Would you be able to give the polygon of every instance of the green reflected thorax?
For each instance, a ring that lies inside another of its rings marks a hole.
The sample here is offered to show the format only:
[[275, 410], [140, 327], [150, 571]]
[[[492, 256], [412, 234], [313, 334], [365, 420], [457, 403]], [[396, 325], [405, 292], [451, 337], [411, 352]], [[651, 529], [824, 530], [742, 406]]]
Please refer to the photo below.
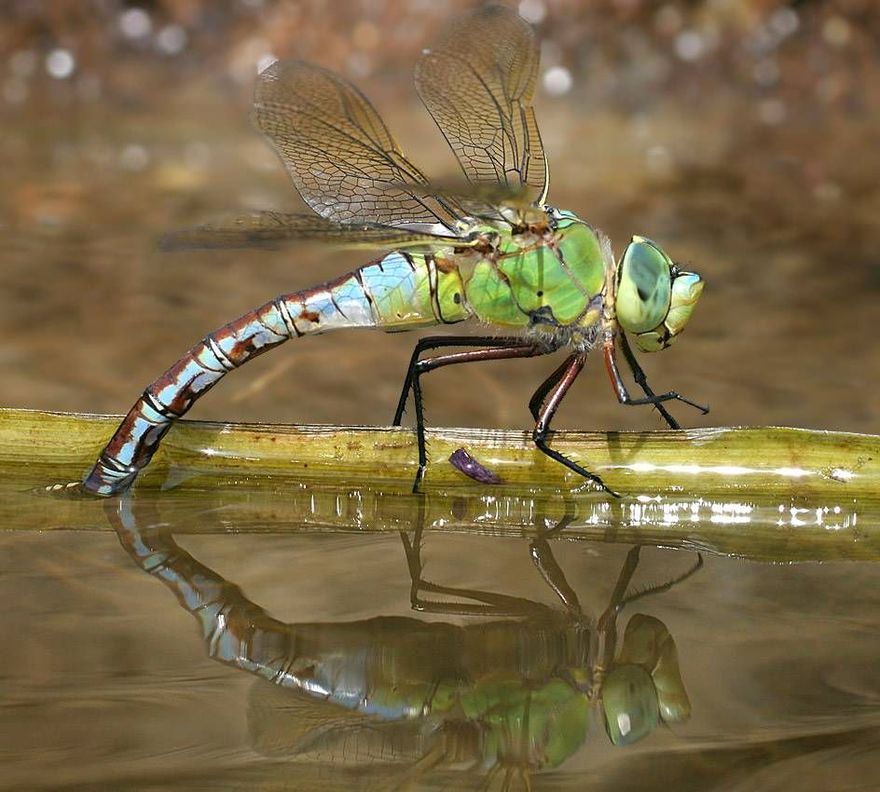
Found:
[[553, 767], [560, 764], [580, 747], [586, 739], [589, 715], [589, 702], [585, 696], [560, 679], [551, 679], [538, 686], [524, 684], [521, 677], [507, 673], [488, 674], [470, 689], [462, 692], [460, 702], [466, 718], [484, 724], [484, 757], [496, 755], [509, 758], [526, 749], [530, 755], [518, 758], [533, 766]]

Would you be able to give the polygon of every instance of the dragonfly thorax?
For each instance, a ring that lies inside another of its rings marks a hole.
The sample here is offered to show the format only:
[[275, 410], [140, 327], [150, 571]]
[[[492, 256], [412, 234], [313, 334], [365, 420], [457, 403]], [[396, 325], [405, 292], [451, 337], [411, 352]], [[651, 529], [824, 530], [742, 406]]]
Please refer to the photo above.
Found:
[[570, 214], [554, 216], [543, 211], [529, 220], [533, 221], [516, 227], [477, 227], [473, 229], [497, 241], [494, 250], [460, 258], [459, 269], [469, 305], [476, 317], [489, 324], [516, 328], [560, 337], [561, 343], [579, 343], [585, 331], [590, 333], [601, 317], [606, 268], [601, 242], [594, 230]]

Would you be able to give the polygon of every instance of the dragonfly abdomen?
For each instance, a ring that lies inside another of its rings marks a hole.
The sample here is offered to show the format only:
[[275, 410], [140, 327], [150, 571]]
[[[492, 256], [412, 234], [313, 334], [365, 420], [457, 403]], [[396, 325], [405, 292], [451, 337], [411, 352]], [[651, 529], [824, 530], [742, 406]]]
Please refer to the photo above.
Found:
[[316, 287], [278, 297], [208, 335], [147, 388], [128, 413], [82, 484], [86, 490], [103, 496], [123, 492], [148, 463], [173, 422], [184, 415], [198, 399], [229, 372], [290, 338], [337, 329], [376, 326], [393, 331], [457, 321], [468, 316], [461, 300], [457, 303], [451, 295], [461, 294], [460, 277], [455, 267], [442, 272], [431, 256], [394, 252], [349, 274]]
[[292, 334], [297, 336], [353, 327], [377, 327], [389, 332], [407, 330], [461, 321], [470, 315], [470, 309], [466, 307], [460, 273], [456, 267], [439, 265], [432, 254], [412, 254], [401, 251], [396, 251], [324, 285], [283, 297], [276, 301]]
[[360, 283], [373, 311], [376, 325], [389, 332], [460, 322], [472, 314], [464, 298], [464, 288], [460, 272], [454, 264], [429, 253], [413, 254], [403, 251], [395, 251], [353, 273]]

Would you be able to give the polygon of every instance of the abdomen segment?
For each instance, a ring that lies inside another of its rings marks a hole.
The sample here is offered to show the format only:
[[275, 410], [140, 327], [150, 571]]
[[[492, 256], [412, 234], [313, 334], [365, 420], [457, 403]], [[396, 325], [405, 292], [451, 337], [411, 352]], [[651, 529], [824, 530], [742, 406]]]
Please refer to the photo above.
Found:
[[169, 427], [228, 372], [290, 338], [344, 328], [377, 327], [391, 331], [458, 321], [467, 315], [461, 305], [450, 300], [444, 311], [442, 293], [456, 287], [449, 278], [458, 278], [457, 270], [441, 274], [431, 258], [394, 252], [362, 268], [323, 285], [300, 292], [280, 296], [208, 335], [146, 389], [120, 424], [82, 484], [85, 490], [105, 497], [125, 491], [150, 460]]

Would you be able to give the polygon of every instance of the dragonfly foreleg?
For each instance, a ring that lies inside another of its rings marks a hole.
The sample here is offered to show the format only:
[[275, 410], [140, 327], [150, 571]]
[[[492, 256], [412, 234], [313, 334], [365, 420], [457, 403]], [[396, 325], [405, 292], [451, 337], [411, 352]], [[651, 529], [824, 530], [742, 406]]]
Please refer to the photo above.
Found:
[[[537, 418], [532, 437], [537, 447], [546, 455], [584, 477], [592, 481], [612, 496], [619, 498], [619, 494], [607, 486], [601, 478], [552, 448], [547, 443], [551, 421], [565, 395], [584, 367], [586, 356], [586, 352], [576, 352], [568, 358], [561, 374], [556, 378], [556, 371], [549, 379], [557, 378], [555, 383], [545, 396]], [[535, 396], [540, 395], [544, 385], [542, 384]]]
[[[547, 354], [547, 348], [534, 342], [519, 338], [510, 338], [459, 336], [452, 337], [436, 336], [420, 340], [414, 350], [395, 417], [394, 424], [399, 426], [410, 389], [412, 390], [414, 403], [419, 465], [413, 485], [413, 492], [418, 492], [427, 464], [424, 414], [420, 378], [425, 373], [444, 366], [477, 361], [532, 357]], [[480, 347], [464, 351], [438, 355], [430, 358], [419, 359], [423, 351], [444, 346], [457, 347]]]
[[631, 582], [639, 563], [640, 546], [636, 545], [629, 550], [624, 565], [619, 574], [618, 579], [607, 607], [597, 622], [597, 627], [604, 639], [603, 664], [605, 669], [610, 668], [616, 649], [616, 619], [624, 607], [641, 598], [665, 592], [688, 579], [702, 568], [704, 561], [701, 553], [697, 553], [696, 561], [686, 571], [663, 583], [650, 586], [637, 591], [632, 594], [628, 593]]
[[607, 370], [616, 395], [620, 403], [627, 406], [653, 405], [660, 413], [670, 428], [681, 429], [680, 424], [666, 409], [662, 403], [668, 401], [680, 401], [691, 406], [705, 414], [709, 412], [708, 406], [701, 405], [672, 390], [661, 394], [655, 394], [648, 384], [646, 375], [640, 366], [624, 334], [620, 333], [618, 337], [625, 358], [636, 382], [645, 394], [645, 398], [635, 398], [631, 397], [622, 379], [616, 360], [616, 353], [613, 340], [605, 341], [604, 353]]
[[602, 637], [603, 648], [600, 669], [600, 677], [611, 667], [616, 650], [617, 636], [617, 618], [625, 603], [625, 596], [639, 563], [641, 547], [637, 545], [629, 550], [607, 607], [597, 622], [597, 629]]
[[567, 581], [564, 573], [553, 554], [546, 536], [542, 535], [532, 540], [530, 544], [530, 554], [533, 562], [540, 575], [557, 596], [570, 614], [578, 620], [584, 620], [584, 615], [576, 593]]

